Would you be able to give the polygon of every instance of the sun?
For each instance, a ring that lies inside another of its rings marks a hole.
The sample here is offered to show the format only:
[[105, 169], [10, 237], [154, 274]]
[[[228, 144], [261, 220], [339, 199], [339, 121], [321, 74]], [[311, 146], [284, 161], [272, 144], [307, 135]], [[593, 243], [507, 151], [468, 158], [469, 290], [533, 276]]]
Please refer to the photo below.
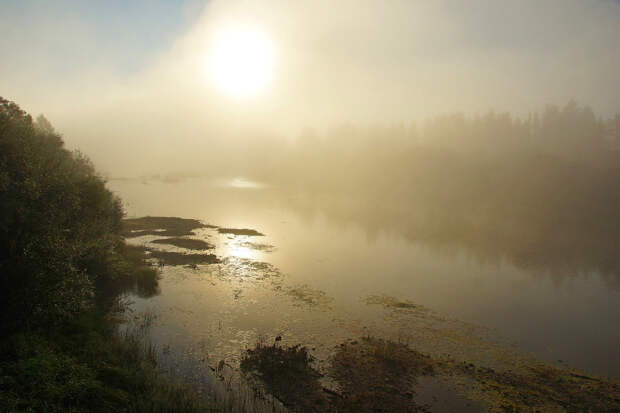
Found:
[[261, 32], [249, 27], [231, 27], [220, 30], [213, 38], [207, 56], [207, 80], [223, 93], [233, 98], [246, 98], [258, 95], [265, 90], [272, 78], [274, 62], [274, 51], [271, 41]]

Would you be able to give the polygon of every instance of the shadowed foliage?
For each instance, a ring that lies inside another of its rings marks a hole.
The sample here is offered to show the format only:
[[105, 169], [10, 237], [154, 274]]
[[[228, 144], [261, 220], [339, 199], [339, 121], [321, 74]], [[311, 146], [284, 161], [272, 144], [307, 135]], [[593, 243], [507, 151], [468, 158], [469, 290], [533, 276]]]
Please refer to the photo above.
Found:
[[2, 328], [7, 331], [22, 326], [54, 323], [67, 319], [89, 307], [94, 293], [94, 284], [109, 276], [113, 260], [119, 259], [121, 219], [123, 214], [120, 202], [105, 186], [104, 180], [98, 176], [91, 163], [83, 155], [65, 150], [61, 138], [47, 128], [39, 128], [26, 113], [13, 103], [0, 99], [0, 274], [0, 316]]
[[319, 383], [320, 374], [311, 366], [312, 358], [308, 353], [307, 349], [298, 345], [290, 347], [284, 347], [276, 344], [268, 345], [258, 343], [254, 349], [248, 349], [241, 363], [241, 369], [248, 374], [260, 380], [265, 386], [267, 391], [280, 400], [295, 411], [310, 412], [325, 412], [332, 411]]
[[108, 189], [87, 158], [80, 154], [66, 150], [60, 137], [43, 116], [36, 122], [15, 104], [0, 97], [0, 412], [72, 412], [151, 411], [190, 412], [209, 411], [210, 407], [189, 389], [164, 379], [156, 372], [154, 348], [134, 334], [117, 335], [113, 316], [123, 310], [122, 295], [129, 291], [147, 297], [158, 293], [158, 272], [146, 262], [146, 249], [125, 245], [122, 236], [121, 220], [123, 215], [120, 201]]

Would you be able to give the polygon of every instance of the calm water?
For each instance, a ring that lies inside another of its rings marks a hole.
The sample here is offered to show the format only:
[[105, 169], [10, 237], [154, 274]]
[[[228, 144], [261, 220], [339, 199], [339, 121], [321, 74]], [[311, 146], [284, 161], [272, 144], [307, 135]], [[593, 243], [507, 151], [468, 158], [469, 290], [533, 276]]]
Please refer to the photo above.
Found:
[[[177, 364], [181, 357], [213, 365], [222, 359], [235, 367], [243, 349], [262, 339], [268, 341], [281, 334], [284, 342], [308, 345], [322, 364], [326, 362], [334, 347], [345, 339], [370, 333], [405, 340], [426, 351], [447, 353], [481, 361], [512, 363], [531, 354], [540, 359], [582, 369], [599, 375], [620, 377], [620, 283], [618, 274], [599, 274], [595, 271], [519, 266], [509, 256], [487, 255], [466, 246], [445, 246], [412, 241], [393, 226], [383, 228], [380, 220], [371, 220], [353, 205], [340, 208], [307, 195], [285, 193], [267, 185], [256, 185], [244, 178], [214, 180], [191, 179], [174, 182], [130, 180], [112, 180], [109, 186], [123, 198], [129, 216], [157, 215], [196, 218], [220, 226], [257, 229], [266, 237], [224, 236], [211, 229], [199, 229], [197, 236], [217, 245], [216, 254], [224, 260], [222, 264], [192, 268], [164, 267], [160, 295], [149, 299], [134, 298], [135, 311], [148, 310], [157, 315], [152, 337]], [[380, 305], [391, 299], [416, 303], [416, 309], [394, 309]], [[132, 241], [146, 244], [148, 236]]]

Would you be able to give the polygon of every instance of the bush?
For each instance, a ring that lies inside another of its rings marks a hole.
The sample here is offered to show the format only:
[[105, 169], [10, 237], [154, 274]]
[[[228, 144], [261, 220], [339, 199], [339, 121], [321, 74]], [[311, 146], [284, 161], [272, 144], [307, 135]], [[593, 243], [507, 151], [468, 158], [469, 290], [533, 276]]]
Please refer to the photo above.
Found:
[[48, 124], [39, 125], [15, 104], [0, 97], [0, 321], [5, 332], [19, 328], [59, 322], [70, 318], [93, 304], [94, 284], [99, 278], [109, 277], [107, 261], [111, 252], [119, 248], [122, 213], [120, 201], [105, 187], [105, 183], [84, 155], [66, 150], [61, 139]]
[[35, 121], [15, 104], [0, 97], [0, 412], [18, 412], [143, 412], [187, 412], [208, 411], [211, 407], [186, 386], [175, 384], [159, 376], [156, 367], [153, 347], [131, 335], [119, 337], [108, 314], [117, 309], [122, 293], [130, 289], [143, 297], [158, 293], [158, 271], [145, 263], [145, 250], [125, 245], [121, 232], [122, 207], [119, 200], [105, 187], [105, 183], [85, 156], [67, 150], [49, 122], [42, 115]]

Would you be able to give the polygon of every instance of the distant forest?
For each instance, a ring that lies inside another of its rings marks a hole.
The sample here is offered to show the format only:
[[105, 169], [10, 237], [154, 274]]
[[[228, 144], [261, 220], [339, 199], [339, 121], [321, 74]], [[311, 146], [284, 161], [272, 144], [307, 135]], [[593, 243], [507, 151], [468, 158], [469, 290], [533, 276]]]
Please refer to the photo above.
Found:
[[612, 277], [614, 284], [619, 285], [620, 263], [620, 115], [604, 121], [589, 108], [571, 102], [562, 107], [548, 105], [542, 112], [519, 118], [506, 113], [491, 112], [481, 116], [467, 117], [461, 114], [439, 116], [417, 125], [363, 127], [347, 125], [331, 129], [321, 136], [309, 129], [288, 146], [275, 142], [255, 141], [256, 146], [230, 155], [222, 169], [229, 167], [253, 177], [272, 183], [286, 192], [290, 203], [306, 214], [322, 213], [335, 221], [356, 223], [365, 227], [371, 236], [384, 232], [395, 232], [414, 240], [450, 248], [466, 248], [483, 260], [507, 260], [518, 266], [548, 271], [562, 275], [595, 270]]

